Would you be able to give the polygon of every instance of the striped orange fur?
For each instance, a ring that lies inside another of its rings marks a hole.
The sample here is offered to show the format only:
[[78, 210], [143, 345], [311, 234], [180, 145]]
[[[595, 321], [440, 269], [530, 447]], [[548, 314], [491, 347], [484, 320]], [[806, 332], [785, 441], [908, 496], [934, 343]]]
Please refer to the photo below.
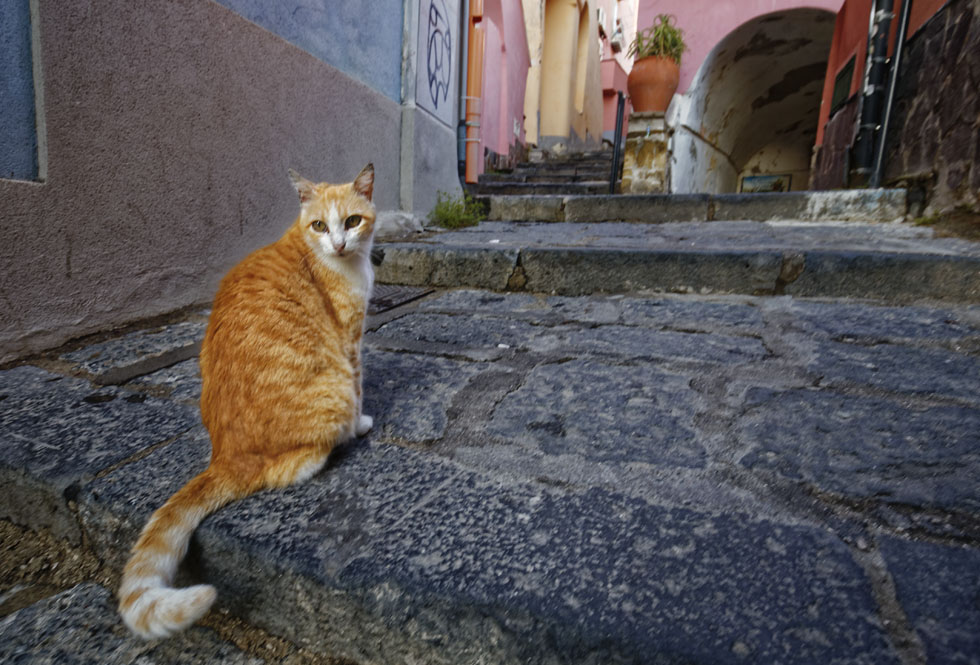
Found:
[[194, 530], [207, 515], [226, 504], [264, 488], [280, 487], [307, 479], [322, 468], [333, 446], [370, 429], [373, 421], [361, 412], [361, 340], [367, 303], [374, 282], [370, 259], [375, 213], [372, 202], [374, 171], [370, 163], [350, 184], [315, 184], [289, 171], [302, 203], [299, 217], [280, 240], [251, 254], [225, 276], [214, 301], [200, 357], [202, 379], [201, 412], [213, 446], [209, 467], [185, 485], [151, 516], [133, 549], [119, 589], [120, 614], [133, 632], [148, 639], [168, 636], [191, 625], [208, 611], [217, 593], [209, 584], [177, 589], [170, 587]]

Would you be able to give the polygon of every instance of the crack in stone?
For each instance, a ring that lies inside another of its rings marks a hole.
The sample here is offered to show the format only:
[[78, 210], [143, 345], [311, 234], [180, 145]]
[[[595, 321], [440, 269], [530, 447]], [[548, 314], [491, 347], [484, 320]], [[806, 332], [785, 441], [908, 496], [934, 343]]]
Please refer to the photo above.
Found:
[[527, 277], [522, 264], [523, 251], [519, 250], [516, 257], [513, 270], [507, 281], [506, 291], [517, 292], [526, 290], [527, 282]]
[[889, 638], [902, 665], [924, 665], [928, 662], [923, 644], [898, 600], [896, 588], [883, 557], [878, 549], [876, 541], [872, 541], [871, 547], [866, 551], [852, 545], [848, 547], [854, 559], [863, 570], [870, 584], [873, 598], [876, 606], [883, 630]]
[[796, 281], [805, 269], [805, 255], [801, 253], [795, 253], [785, 252], [782, 257], [782, 261], [779, 275], [777, 277], [773, 290], [773, 295], [785, 295], [786, 286]]

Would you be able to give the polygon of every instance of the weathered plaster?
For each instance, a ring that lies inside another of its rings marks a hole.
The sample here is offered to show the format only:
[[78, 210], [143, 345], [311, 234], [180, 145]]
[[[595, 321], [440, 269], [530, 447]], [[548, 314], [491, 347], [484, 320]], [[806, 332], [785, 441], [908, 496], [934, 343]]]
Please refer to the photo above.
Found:
[[122, 0], [108, 0], [82, 9], [75, 3], [40, 3], [49, 165], [44, 184], [0, 180], [0, 275], [0, 361], [58, 344], [71, 338], [210, 299], [222, 274], [246, 253], [277, 238], [296, 215], [297, 203], [285, 171], [291, 166], [310, 178], [343, 182], [372, 160], [377, 172], [376, 201], [380, 208], [398, 208], [400, 116], [397, 103], [217, 4], [192, 0], [136, 4]]
[[719, 41], [705, 59], [687, 93], [675, 96], [668, 113], [669, 122], [676, 129], [672, 167], [672, 192], [735, 192], [739, 174], [753, 156], [774, 142], [787, 146], [795, 146], [794, 151], [809, 151], [814, 141], [828, 48], [833, 34], [834, 15], [821, 9], [791, 9], [755, 18], [741, 25]]

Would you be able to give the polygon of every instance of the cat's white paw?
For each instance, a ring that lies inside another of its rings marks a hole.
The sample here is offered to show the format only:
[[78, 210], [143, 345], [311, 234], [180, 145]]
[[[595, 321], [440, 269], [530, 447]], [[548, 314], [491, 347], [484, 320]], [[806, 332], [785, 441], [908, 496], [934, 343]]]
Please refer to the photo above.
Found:
[[373, 426], [373, 417], [366, 415], [360, 415], [355, 431], [357, 436], [363, 436], [371, 430]]

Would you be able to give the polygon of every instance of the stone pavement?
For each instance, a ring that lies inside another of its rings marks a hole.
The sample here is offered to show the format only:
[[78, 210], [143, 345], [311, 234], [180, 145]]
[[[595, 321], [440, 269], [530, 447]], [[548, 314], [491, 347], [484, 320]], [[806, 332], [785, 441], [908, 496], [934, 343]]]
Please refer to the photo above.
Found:
[[[217, 585], [219, 609], [316, 652], [374, 663], [979, 663], [980, 654], [980, 305], [966, 303], [894, 304], [867, 301], [742, 295], [547, 295], [444, 289], [373, 316], [366, 339], [366, 411], [375, 416], [375, 431], [338, 449], [325, 470], [304, 485], [261, 493], [222, 510], [205, 521], [194, 539], [184, 576]], [[178, 322], [58, 352], [0, 372], [0, 516], [84, 544], [116, 570], [150, 512], [207, 462], [209, 446], [194, 403], [200, 389], [194, 354], [206, 311]], [[173, 643], [138, 643], [122, 633], [108, 589], [86, 584], [0, 619], [0, 662], [167, 662]], [[249, 657], [196, 627], [177, 649], [204, 662], [250, 662]]]

